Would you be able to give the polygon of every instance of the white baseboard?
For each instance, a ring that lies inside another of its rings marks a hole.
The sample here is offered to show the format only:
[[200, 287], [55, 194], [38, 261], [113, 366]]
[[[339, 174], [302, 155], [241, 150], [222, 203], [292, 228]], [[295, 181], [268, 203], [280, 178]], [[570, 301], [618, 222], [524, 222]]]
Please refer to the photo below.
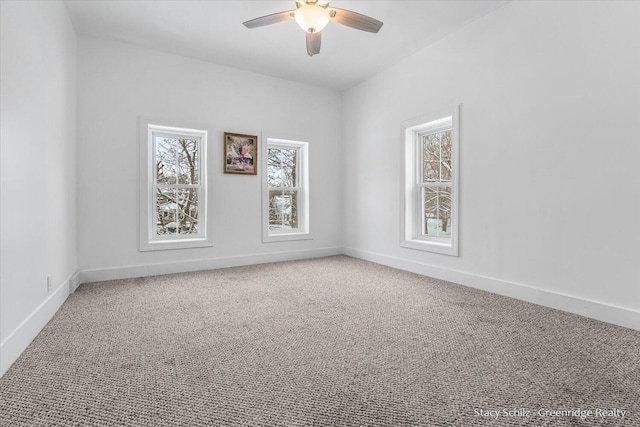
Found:
[[568, 312], [640, 331], [640, 312], [629, 309], [546, 290], [526, 285], [434, 266], [353, 248], [343, 248], [343, 253], [346, 255], [418, 274], [436, 278], [509, 297]]
[[115, 268], [82, 270], [80, 277], [80, 283], [88, 283], [100, 281], [113, 280], [129, 278], [153, 276], [167, 274], [197, 271], [241, 266], [276, 262], [340, 255], [343, 251], [341, 247], [330, 247], [325, 248], [295, 251], [278, 252], [229, 257], [183, 261], [159, 264], [155, 264], [128, 266]]
[[0, 344], [0, 377], [6, 372], [38, 334], [51, 319], [69, 296], [69, 282], [71, 276], [68, 279], [58, 285], [45, 300], [22, 321]]
[[72, 274], [72, 275], [69, 280], [69, 294], [71, 294], [75, 292], [75, 291], [78, 287], [80, 283], [80, 273], [81, 272], [77, 271]]

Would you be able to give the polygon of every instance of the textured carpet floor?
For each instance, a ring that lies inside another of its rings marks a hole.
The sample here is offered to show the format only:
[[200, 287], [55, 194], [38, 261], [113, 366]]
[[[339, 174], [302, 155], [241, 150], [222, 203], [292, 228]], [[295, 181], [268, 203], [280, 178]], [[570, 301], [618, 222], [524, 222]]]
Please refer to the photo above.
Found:
[[[141, 426], [344, 426], [500, 426], [509, 425], [596, 426], [640, 426], [640, 333], [578, 316], [342, 256], [326, 258], [81, 285], [0, 381], [0, 422], [1, 426], [110, 425]], [[542, 414], [538, 411], [593, 411], [591, 415], [578, 413]]]

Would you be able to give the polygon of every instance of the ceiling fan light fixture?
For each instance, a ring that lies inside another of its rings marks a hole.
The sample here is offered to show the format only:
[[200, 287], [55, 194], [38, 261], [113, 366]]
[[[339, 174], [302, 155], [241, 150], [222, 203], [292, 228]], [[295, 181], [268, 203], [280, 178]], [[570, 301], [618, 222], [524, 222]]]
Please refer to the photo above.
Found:
[[244, 22], [243, 25], [248, 28], [255, 28], [295, 19], [299, 25], [306, 33], [306, 45], [309, 56], [317, 55], [320, 51], [321, 43], [321, 32], [331, 20], [339, 24], [344, 25], [359, 30], [373, 33], [377, 33], [383, 24], [381, 21], [359, 13], [339, 8], [329, 8], [330, 0], [296, 0], [296, 5], [297, 9], [270, 14]]
[[324, 8], [314, 4], [308, 4], [298, 8], [294, 13], [295, 20], [303, 30], [309, 33], [313, 33], [320, 32], [329, 23], [330, 19], [329, 12]]

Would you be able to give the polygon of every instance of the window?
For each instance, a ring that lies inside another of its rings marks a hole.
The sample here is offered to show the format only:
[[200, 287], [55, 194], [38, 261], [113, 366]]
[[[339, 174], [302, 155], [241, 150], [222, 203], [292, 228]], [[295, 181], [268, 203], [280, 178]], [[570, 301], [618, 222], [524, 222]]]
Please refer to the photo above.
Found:
[[266, 161], [266, 166], [262, 169], [264, 173], [263, 180], [263, 242], [307, 239], [311, 238], [309, 231], [308, 186], [308, 143], [267, 138], [266, 153], [263, 157]]
[[211, 242], [207, 235], [206, 212], [206, 147], [207, 131], [156, 125], [145, 122], [141, 128], [147, 131], [141, 138], [141, 196], [140, 247], [141, 251], [211, 246]]
[[458, 107], [450, 111], [434, 114], [404, 123], [404, 163], [403, 190], [404, 196], [401, 246], [458, 256], [458, 209], [457, 205], [458, 179]]

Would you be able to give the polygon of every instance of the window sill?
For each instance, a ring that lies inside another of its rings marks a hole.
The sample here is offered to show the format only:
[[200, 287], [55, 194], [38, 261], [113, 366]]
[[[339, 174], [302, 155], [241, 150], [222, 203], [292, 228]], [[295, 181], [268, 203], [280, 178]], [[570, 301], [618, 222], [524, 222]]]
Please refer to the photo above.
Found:
[[213, 243], [209, 239], [201, 238], [196, 238], [192, 239], [170, 240], [148, 242], [140, 244], [140, 251], [143, 252], [147, 251], [166, 250], [184, 249], [206, 247], [212, 247]]
[[290, 241], [310, 240], [314, 238], [310, 233], [304, 233], [289, 233], [275, 234], [263, 236], [263, 243]]
[[458, 256], [458, 249], [450, 244], [441, 242], [424, 240], [413, 239], [411, 240], [402, 240], [400, 244], [401, 247], [417, 250], [442, 254], [452, 256]]

